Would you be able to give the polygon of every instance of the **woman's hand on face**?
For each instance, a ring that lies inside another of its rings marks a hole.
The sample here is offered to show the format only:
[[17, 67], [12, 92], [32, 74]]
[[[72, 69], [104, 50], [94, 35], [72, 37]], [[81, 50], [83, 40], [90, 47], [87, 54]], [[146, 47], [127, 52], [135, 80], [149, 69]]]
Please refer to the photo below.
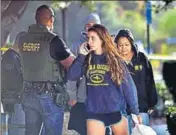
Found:
[[87, 48], [88, 43], [87, 42], [83, 42], [80, 47], [79, 49], [79, 53], [83, 55], [88, 55], [88, 54], [91, 50]]

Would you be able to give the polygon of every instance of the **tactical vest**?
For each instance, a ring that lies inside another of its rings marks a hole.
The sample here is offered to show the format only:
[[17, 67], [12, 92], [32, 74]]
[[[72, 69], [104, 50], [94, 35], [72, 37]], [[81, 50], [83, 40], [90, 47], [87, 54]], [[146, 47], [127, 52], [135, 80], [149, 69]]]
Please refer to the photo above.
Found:
[[33, 25], [31, 25], [28, 30], [27, 34], [24, 35], [20, 37], [19, 42], [19, 53], [21, 57], [21, 62], [24, 78], [25, 81], [30, 81], [35, 82], [57, 81], [60, 77], [60, 80], [62, 75], [63, 70], [61, 66], [60, 67], [61, 64], [57, 61], [53, 59], [50, 55], [50, 44], [52, 40], [56, 35], [55, 33], [49, 32], [47, 28], [43, 26]]

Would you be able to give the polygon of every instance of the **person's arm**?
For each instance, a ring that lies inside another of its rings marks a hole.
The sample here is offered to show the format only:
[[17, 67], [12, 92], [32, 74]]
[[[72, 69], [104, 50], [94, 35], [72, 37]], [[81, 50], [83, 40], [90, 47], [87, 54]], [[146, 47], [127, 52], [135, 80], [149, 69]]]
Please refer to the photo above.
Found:
[[142, 123], [142, 118], [139, 114], [139, 108], [138, 99], [137, 90], [134, 82], [126, 66], [125, 67], [125, 75], [124, 73], [125, 79], [123, 83], [122, 81], [122, 90], [123, 90], [126, 101], [129, 108], [129, 110], [132, 116], [133, 116], [134, 113], [137, 117], [139, 125], [140, 124]]
[[63, 66], [67, 69], [70, 67], [75, 58], [74, 56], [69, 56], [69, 57], [59, 62], [63, 65]]
[[72, 81], [68, 80], [67, 83], [67, 91], [69, 95], [71, 100], [76, 100], [77, 86], [77, 81]]
[[148, 104], [150, 109], [154, 109], [152, 108], [157, 104], [158, 98], [157, 92], [154, 80], [152, 67], [150, 61], [148, 61], [147, 74], [147, 81], [146, 82], [148, 83], [146, 83], [148, 98]]
[[56, 60], [57, 60], [67, 69], [69, 68], [73, 61], [74, 61], [75, 57], [71, 52], [69, 48], [68, 48], [66, 44], [60, 37], [57, 36], [51, 41], [50, 46], [50, 56]]
[[121, 85], [123, 93], [124, 93], [124, 96], [129, 108], [130, 112], [130, 113], [138, 115], [139, 113], [139, 108], [138, 101], [137, 90], [133, 80], [126, 66], [125, 67], [125, 71], [124, 75], [125, 79], [122, 83]]
[[68, 71], [67, 78], [69, 80], [75, 81], [79, 79], [81, 78], [79, 77], [82, 77], [85, 71], [85, 66], [84, 68], [85, 64], [84, 66], [85, 61], [84, 63], [86, 57], [90, 52], [92, 50], [87, 50], [86, 48], [87, 42], [84, 42], [80, 45], [79, 50], [79, 54], [77, 58], [76, 58], [71, 66]]
[[67, 79], [72, 81], [76, 81], [82, 77], [84, 73], [84, 61], [86, 56], [85, 56], [81, 54], [80, 53], [76, 59], [75, 59], [73, 63], [68, 70], [67, 75]]
[[68, 104], [72, 106], [76, 104], [77, 100], [77, 81], [69, 81], [68, 79], [67, 84], [67, 91], [69, 95], [70, 99], [68, 103]]

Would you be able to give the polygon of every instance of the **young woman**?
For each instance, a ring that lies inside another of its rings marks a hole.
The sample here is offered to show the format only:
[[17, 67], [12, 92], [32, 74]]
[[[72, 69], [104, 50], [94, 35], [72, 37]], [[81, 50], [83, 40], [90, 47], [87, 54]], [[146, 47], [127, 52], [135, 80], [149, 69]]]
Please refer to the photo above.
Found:
[[119, 51], [119, 52], [124, 59], [133, 79], [137, 89], [139, 106], [139, 111], [142, 118], [143, 124], [148, 125], [149, 125], [149, 117], [148, 112], [152, 112], [151, 111], [156, 104], [157, 102], [157, 94], [153, 77], [153, 73], [151, 64], [147, 58], [144, 54], [145, 53], [140, 52], [137, 50], [137, 46], [134, 43], [134, 38], [130, 30], [126, 29], [121, 29], [116, 36], [114, 41], [116, 44]]
[[[86, 107], [84, 103], [86, 99], [86, 86], [85, 77], [83, 76], [77, 81], [70, 81], [68, 80], [67, 86], [67, 90], [70, 96], [69, 106], [70, 104], [72, 107], [70, 111], [70, 115], [68, 125], [68, 129], [70, 130], [74, 130], [81, 135], [87, 135], [86, 132], [87, 132], [86, 125]], [[89, 28], [95, 24], [100, 24], [101, 22], [100, 18], [98, 14], [93, 12], [94, 13], [91, 13], [86, 17], [84, 23], [85, 21], [84, 29], [81, 33], [81, 35], [78, 41], [72, 45], [72, 49], [73, 53], [77, 56], [79, 52], [79, 47], [83, 42], [87, 41], [87, 32]]]
[[121, 110], [126, 110], [126, 104], [130, 105], [129, 106], [130, 112], [137, 115], [140, 121], [138, 106], [138, 102], [136, 89], [133, 81], [118, 52], [116, 47], [114, 45], [111, 37], [107, 30], [104, 26], [99, 24], [94, 24], [88, 31], [88, 43], [84, 42], [80, 47], [80, 53], [77, 58], [69, 69], [68, 72], [68, 79], [73, 81], [79, 79], [84, 73], [86, 77], [87, 93], [86, 105], [87, 119], [87, 135], [105, 135], [105, 126], [111, 126], [114, 135], [128, 135], [128, 124], [126, 118], [121, 115]]

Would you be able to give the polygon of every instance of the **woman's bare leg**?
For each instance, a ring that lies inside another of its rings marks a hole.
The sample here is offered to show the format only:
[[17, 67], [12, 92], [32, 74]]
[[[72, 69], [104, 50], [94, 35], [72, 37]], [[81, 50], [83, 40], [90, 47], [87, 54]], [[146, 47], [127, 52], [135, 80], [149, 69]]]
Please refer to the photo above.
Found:
[[128, 121], [126, 117], [122, 116], [122, 118], [120, 122], [116, 124], [113, 124], [111, 127], [114, 134], [115, 135], [129, 135], [128, 125]]
[[105, 135], [105, 127], [103, 122], [96, 120], [92, 119], [88, 119], [87, 122], [87, 135]]

